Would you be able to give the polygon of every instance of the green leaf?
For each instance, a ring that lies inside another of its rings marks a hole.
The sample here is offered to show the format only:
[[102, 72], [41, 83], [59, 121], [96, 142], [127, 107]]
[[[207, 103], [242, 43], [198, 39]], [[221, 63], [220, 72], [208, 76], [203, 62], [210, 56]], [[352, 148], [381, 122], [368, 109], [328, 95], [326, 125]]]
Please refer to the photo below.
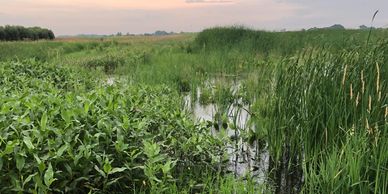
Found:
[[46, 166], [44, 162], [40, 162], [38, 165], [38, 170], [39, 168], [40, 173], [43, 173], [46, 168]]
[[53, 169], [51, 164], [50, 162], [49, 166], [44, 175], [44, 182], [47, 187], [51, 187], [49, 186], [53, 183], [51, 182], [54, 182], [54, 178], [53, 180], [54, 174]]
[[129, 121], [129, 120], [125, 115], [123, 118], [123, 127], [124, 129], [128, 129], [130, 124]]
[[159, 183], [163, 182], [162, 181], [156, 177], [154, 176], [152, 176], [151, 179]]
[[58, 150], [56, 154], [57, 157], [61, 157], [64, 151], [68, 148], [67, 144], [66, 144], [62, 146], [58, 149]]
[[8, 154], [12, 153], [14, 149], [14, 148], [17, 144], [17, 143], [12, 141], [8, 141], [5, 149], [3, 152], [3, 154], [7, 155]]
[[21, 171], [23, 168], [25, 164], [25, 158], [23, 156], [17, 155], [16, 158], [16, 166], [19, 171]]
[[111, 181], [107, 182], [107, 184], [105, 185], [109, 186], [116, 183], [117, 182], [124, 177], [119, 177], [115, 179], [114, 179]]
[[90, 104], [89, 103], [85, 103], [84, 106], [84, 112], [86, 115], [89, 111]]
[[169, 160], [166, 164], [162, 165], [162, 170], [163, 174], [167, 174], [170, 170], [171, 169], [170, 166], [170, 162]]
[[199, 145], [197, 145], [196, 148], [197, 148], [199, 152], [203, 152], [203, 150], [201, 146]]
[[31, 141], [31, 138], [26, 136], [23, 138], [23, 141], [26, 145], [29, 150], [30, 148], [30, 150], [35, 148]]
[[94, 167], [96, 171], [97, 170], [103, 177], [106, 177], [106, 175], [99, 167], [95, 165]]
[[24, 180], [23, 185], [23, 187], [26, 183], [30, 182], [33, 177], [38, 174], [37, 172], [35, 173], [30, 175]]
[[110, 163], [109, 162], [105, 162], [104, 166], [103, 167], [105, 173], [109, 174], [111, 172], [112, 168]]
[[100, 129], [104, 129], [102, 128], [106, 127], [106, 125], [104, 119], [100, 119], [97, 124], [97, 127]]
[[156, 155], [158, 156], [154, 156], [154, 157], [149, 159], [148, 161], [151, 163], [157, 163], [161, 161], [165, 160], [165, 156], [163, 155]]
[[41, 163], [41, 159], [39, 158], [37, 154], [33, 154], [34, 157], [38, 164], [40, 164]]
[[45, 131], [46, 130], [48, 117], [47, 116], [47, 112], [45, 111], [42, 116], [41, 119], [40, 124], [42, 132], [43, 131]]
[[72, 112], [68, 110], [64, 111], [62, 111], [61, 114], [62, 119], [65, 121], [67, 126], [69, 126], [71, 124]]
[[123, 168], [114, 168], [108, 173], [111, 174], [122, 172], [128, 169], [125, 167], [121, 167]]
[[144, 153], [148, 156], [146, 157], [151, 158], [158, 155], [160, 152], [160, 146], [157, 144], [152, 142], [144, 141], [143, 140], [144, 149]]
[[3, 162], [3, 160], [1, 156], [0, 158], [0, 172], [2, 170]]

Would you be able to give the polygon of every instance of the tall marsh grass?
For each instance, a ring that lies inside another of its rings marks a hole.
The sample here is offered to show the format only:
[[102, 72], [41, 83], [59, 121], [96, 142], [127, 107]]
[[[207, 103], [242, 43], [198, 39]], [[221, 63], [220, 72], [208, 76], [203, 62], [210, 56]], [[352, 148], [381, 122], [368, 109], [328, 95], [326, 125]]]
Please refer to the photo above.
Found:
[[[272, 107], [272, 134], [268, 139], [273, 164], [272, 168], [271, 177], [278, 185], [286, 185], [285, 189], [304, 183], [302, 191], [306, 193], [347, 193], [351, 192], [370, 193], [386, 193], [388, 186], [387, 178], [388, 154], [383, 151], [387, 145], [387, 106], [388, 48], [386, 42], [382, 42], [372, 47], [334, 53], [330, 53], [325, 50], [308, 50], [295, 57], [283, 61], [282, 66], [278, 69]], [[287, 171], [286, 178], [282, 180], [280, 169]], [[294, 176], [303, 171], [304, 181], [301, 176]], [[289, 188], [286, 192], [293, 191]]]
[[[225, 51], [236, 50], [242, 52], [248, 52], [259, 53], [265, 57], [269, 56], [292, 55], [305, 48], [312, 47], [326, 47], [333, 51], [335, 51], [354, 48], [361, 45], [365, 45], [365, 43], [368, 39], [369, 31], [365, 30], [318, 29], [312, 30], [278, 32], [274, 32], [255, 30], [240, 26], [233, 26], [231, 27], [217, 27], [206, 29], [198, 34], [193, 44], [194, 50], [199, 50], [208, 52], [221, 50]], [[373, 30], [373, 35], [370, 39], [370, 42], [375, 42], [388, 36], [388, 31], [383, 29]]]

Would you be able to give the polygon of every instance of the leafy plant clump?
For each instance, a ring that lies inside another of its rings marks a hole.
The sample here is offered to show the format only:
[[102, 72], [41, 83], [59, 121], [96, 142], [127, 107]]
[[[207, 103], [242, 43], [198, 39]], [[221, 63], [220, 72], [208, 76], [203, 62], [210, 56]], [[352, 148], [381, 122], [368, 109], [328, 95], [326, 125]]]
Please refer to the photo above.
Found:
[[[201, 180], [196, 179], [193, 185], [193, 177], [199, 177], [204, 174], [219, 173], [223, 156], [223, 141], [210, 135], [208, 128], [201, 124], [195, 124], [186, 113], [180, 110], [180, 103], [178, 94], [165, 87], [128, 86], [124, 87], [115, 86], [103, 87], [96, 85], [89, 90], [79, 89], [66, 90], [61, 84], [57, 85], [52, 81], [65, 75], [65, 82], [77, 85], [81, 76], [74, 72], [67, 78], [67, 69], [59, 67], [54, 70], [47, 64], [29, 61], [5, 63], [1, 66], [2, 75], [0, 93], [0, 193], [19, 192], [46, 193], [55, 192], [61, 193], [68, 192], [80, 193], [135, 192], [161, 192], [172, 185], [179, 188], [200, 184]], [[26, 86], [32, 82], [38, 82], [48, 89], [32, 89]], [[15, 67], [21, 70], [16, 74], [10, 70]], [[8, 79], [12, 76], [17, 78], [15, 82]], [[10, 88], [14, 88], [13, 92], [9, 94]]]
[[[95, 86], [95, 82], [91, 74], [81, 69], [76, 69], [64, 68], [57, 65], [38, 62], [34, 59], [26, 60], [22, 62], [12, 61], [0, 62], [0, 84], [2, 91], [11, 95], [15, 93], [32, 92], [32, 93], [39, 92], [44, 92], [61, 93], [80, 90], [83, 91], [90, 89]], [[82, 72], [82, 78], [75, 72]]]
[[103, 71], [108, 74], [112, 74], [119, 66], [124, 64], [125, 62], [125, 58], [122, 56], [114, 54], [108, 54], [106, 55], [97, 57], [93, 57], [83, 62], [85, 63], [82, 65], [88, 68], [96, 69], [100, 67], [103, 68]]

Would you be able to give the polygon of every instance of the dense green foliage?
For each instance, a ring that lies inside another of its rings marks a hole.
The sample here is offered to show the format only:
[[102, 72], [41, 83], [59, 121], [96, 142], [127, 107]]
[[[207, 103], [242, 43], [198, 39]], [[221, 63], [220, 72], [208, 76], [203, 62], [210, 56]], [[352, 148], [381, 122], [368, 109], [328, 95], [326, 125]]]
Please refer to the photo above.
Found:
[[176, 93], [165, 87], [152, 88], [148, 87], [135, 87], [105, 86], [85, 79], [85, 74], [81, 75], [72, 70], [34, 61], [1, 63], [0, 118], [1, 137], [0, 146], [0, 172], [1, 191], [7, 193], [12, 191], [31, 192], [73, 192], [140, 191], [152, 190], [162, 192], [168, 185], [175, 185], [186, 188], [191, 178], [201, 172], [216, 173], [223, 158], [222, 149], [224, 142], [210, 135], [209, 130], [206, 126], [196, 124], [180, 108], [180, 102]]
[[112, 42], [84, 42], [86, 43], [78, 42], [57, 42], [49, 41], [29, 42], [2, 42], [0, 45], [0, 60], [4, 60], [19, 59], [19, 60], [35, 58], [36, 60], [43, 61], [50, 61], [66, 55], [78, 52], [91, 50], [94, 49], [103, 50], [108, 47], [116, 45]]
[[43, 28], [37, 27], [28, 27], [28, 28], [21, 26], [11, 26], [8, 25], [4, 26], [0, 26], [0, 41], [8, 41], [29, 40], [49, 39], [51, 40], [55, 38], [54, 34], [51, 30]]

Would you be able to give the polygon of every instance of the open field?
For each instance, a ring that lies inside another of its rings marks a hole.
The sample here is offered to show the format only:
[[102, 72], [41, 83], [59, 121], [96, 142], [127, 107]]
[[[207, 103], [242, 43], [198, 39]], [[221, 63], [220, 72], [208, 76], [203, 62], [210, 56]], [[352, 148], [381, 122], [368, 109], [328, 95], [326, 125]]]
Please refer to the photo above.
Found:
[[323, 29], [293, 32], [272, 32], [256, 31], [239, 27], [207, 29], [200, 33], [159, 36], [130, 36], [93, 38], [60, 38], [52, 41], [0, 42], [0, 193], [252, 193], [388, 193], [388, 68], [388, 30], [343, 30]]

